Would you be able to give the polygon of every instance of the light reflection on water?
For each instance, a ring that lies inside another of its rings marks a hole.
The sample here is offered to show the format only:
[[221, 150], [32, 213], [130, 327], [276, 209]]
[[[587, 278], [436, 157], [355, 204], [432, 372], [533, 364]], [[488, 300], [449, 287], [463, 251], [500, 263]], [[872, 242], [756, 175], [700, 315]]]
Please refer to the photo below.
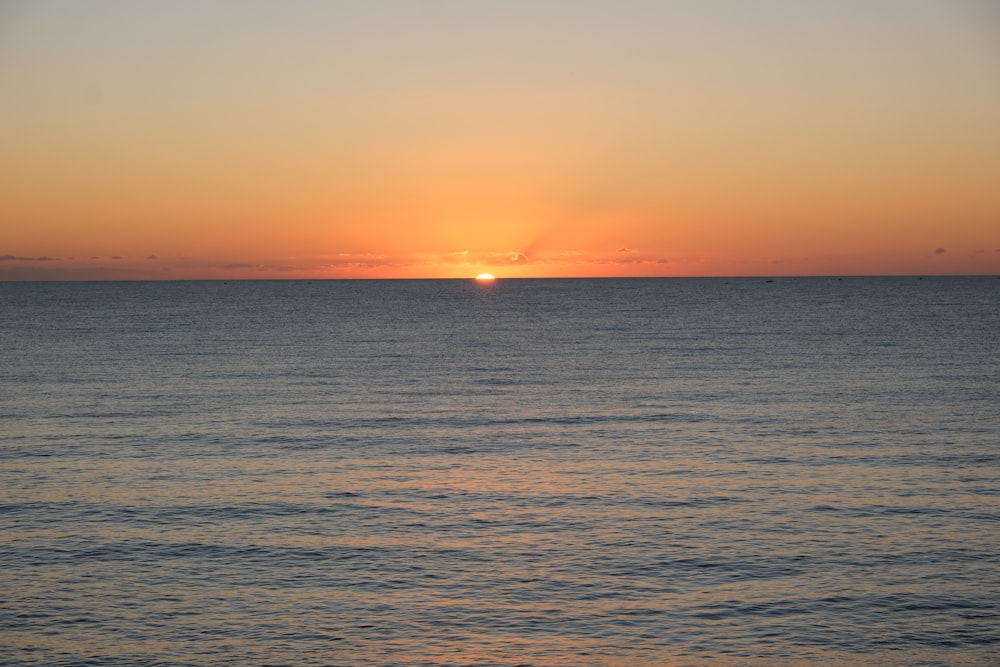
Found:
[[9, 593], [0, 610], [0, 662], [7, 664], [318, 665], [991, 664], [1000, 644], [998, 461], [997, 285], [986, 279], [854, 281], [501, 281], [478, 293], [462, 282], [348, 283], [1, 285], [5, 313], [0, 448], [0, 579]]

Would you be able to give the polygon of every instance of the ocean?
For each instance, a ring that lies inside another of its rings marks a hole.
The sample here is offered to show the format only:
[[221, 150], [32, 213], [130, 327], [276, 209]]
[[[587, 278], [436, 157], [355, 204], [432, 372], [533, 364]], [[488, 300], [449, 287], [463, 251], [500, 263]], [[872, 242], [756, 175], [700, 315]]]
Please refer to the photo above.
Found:
[[1000, 649], [1000, 279], [993, 277], [646, 279], [215, 282], [1, 283], [0, 297], [0, 665], [305, 665], [999, 665]]

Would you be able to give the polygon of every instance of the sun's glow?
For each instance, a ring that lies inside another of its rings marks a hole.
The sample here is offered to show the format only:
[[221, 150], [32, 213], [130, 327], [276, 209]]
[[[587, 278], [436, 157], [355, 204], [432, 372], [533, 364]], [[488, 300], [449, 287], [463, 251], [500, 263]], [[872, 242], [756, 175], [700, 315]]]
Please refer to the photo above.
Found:
[[475, 280], [481, 282], [491, 282], [495, 280], [495, 276], [489, 273], [482, 273], [476, 276]]

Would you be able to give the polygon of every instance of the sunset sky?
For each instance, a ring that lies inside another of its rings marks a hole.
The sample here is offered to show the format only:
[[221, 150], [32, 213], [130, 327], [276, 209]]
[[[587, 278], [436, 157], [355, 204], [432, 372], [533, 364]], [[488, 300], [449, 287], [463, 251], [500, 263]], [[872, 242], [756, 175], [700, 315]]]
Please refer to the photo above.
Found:
[[471, 277], [485, 270], [503, 277], [771, 275], [1000, 274], [1000, 5], [989, 0], [425, 0], [257, 1], [10, 0], [0, 3], [0, 279]]

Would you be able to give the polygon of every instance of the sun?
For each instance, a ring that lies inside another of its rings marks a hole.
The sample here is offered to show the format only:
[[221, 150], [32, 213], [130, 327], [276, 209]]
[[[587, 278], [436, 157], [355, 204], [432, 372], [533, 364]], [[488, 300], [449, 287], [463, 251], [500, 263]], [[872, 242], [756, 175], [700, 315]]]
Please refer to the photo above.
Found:
[[489, 273], [482, 273], [476, 276], [475, 280], [479, 282], [492, 282], [495, 280], [495, 276]]

